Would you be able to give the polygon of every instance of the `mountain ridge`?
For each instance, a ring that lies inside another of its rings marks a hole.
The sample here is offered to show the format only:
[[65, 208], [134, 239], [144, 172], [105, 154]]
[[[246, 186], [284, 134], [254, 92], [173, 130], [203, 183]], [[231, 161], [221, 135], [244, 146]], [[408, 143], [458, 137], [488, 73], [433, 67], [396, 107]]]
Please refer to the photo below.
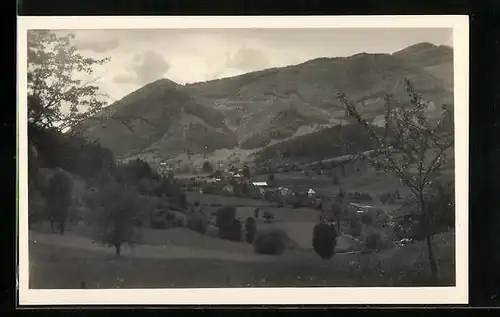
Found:
[[257, 151], [267, 146], [338, 125], [348, 124], [343, 107], [336, 100], [337, 91], [342, 91], [353, 101], [363, 106], [362, 112], [371, 119], [378, 120], [381, 114], [385, 93], [392, 93], [396, 100], [404, 101], [407, 97], [404, 87], [404, 79], [411, 79], [418, 90], [438, 108], [440, 104], [453, 104], [452, 82], [453, 72], [453, 50], [449, 47], [425, 43], [418, 43], [391, 54], [379, 53], [360, 53], [345, 57], [320, 57], [295, 65], [265, 69], [232, 77], [182, 85], [167, 79], [161, 79], [148, 84], [109, 106], [99, 115], [104, 117], [111, 114], [143, 116], [161, 126], [161, 132], [156, 131], [140, 120], [134, 122], [139, 128], [133, 133], [110, 122], [111, 128], [107, 129], [88, 123], [84, 129], [87, 135], [100, 141], [117, 155], [123, 157], [145, 153], [158, 159], [175, 157], [181, 154], [191, 154], [202, 153], [206, 155], [218, 149], [241, 149]]

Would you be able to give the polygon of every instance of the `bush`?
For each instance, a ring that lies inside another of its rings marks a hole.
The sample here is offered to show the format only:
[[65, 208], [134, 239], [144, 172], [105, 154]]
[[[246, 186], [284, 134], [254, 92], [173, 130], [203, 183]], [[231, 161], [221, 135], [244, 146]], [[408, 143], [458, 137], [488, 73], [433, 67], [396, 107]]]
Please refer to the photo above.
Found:
[[275, 219], [274, 215], [270, 212], [269, 211], [265, 211], [263, 214], [263, 217], [266, 222], [270, 222], [274, 220]]
[[256, 253], [260, 254], [273, 255], [277, 255], [282, 254], [285, 250], [287, 246], [287, 241], [290, 239], [284, 231], [278, 230], [274, 230], [258, 235], [254, 243], [254, 249]]
[[245, 239], [248, 243], [252, 244], [254, 241], [257, 230], [256, 222], [254, 218], [250, 217], [248, 217], [245, 222], [245, 228], [246, 232]]
[[323, 259], [330, 259], [335, 253], [336, 240], [338, 235], [336, 231], [334, 226], [331, 226], [325, 223], [320, 223], [315, 226], [313, 230], [313, 247], [316, 253]]
[[195, 214], [190, 214], [188, 217], [186, 226], [187, 228], [202, 234], [205, 234], [207, 230], [209, 224], [207, 219], [201, 215]]

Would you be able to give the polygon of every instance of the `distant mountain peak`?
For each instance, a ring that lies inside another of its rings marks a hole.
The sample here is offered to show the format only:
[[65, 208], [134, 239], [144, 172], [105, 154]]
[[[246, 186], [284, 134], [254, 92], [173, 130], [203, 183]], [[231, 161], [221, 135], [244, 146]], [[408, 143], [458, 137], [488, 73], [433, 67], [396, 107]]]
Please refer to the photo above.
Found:
[[410, 54], [417, 54], [422, 53], [428, 51], [447, 50], [452, 51], [452, 47], [444, 45], [438, 45], [440, 46], [427, 42], [419, 42], [421, 43], [414, 44], [393, 53], [394, 56]]

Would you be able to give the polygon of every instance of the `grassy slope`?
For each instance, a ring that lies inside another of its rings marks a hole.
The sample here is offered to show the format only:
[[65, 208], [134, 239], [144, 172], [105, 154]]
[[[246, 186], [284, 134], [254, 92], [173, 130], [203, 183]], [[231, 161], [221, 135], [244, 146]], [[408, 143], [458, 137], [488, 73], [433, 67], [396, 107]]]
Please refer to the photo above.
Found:
[[[30, 288], [79, 288], [83, 279], [87, 288], [139, 288], [200, 287], [289, 286], [427, 286], [429, 273], [424, 243], [418, 243], [389, 253], [346, 255], [338, 255], [329, 261], [323, 261], [311, 251], [291, 252], [282, 256], [279, 261], [251, 263], [203, 259], [193, 260], [178, 259], [174, 260], [141, 259], [124, 256], [118, 259], [114, 255], [38, 244], [34, 244], [30, 249]], [[441, 270], [442, 285], [454, 286], [454, 234], [448, 233], [436, 238], [436, 252]]]

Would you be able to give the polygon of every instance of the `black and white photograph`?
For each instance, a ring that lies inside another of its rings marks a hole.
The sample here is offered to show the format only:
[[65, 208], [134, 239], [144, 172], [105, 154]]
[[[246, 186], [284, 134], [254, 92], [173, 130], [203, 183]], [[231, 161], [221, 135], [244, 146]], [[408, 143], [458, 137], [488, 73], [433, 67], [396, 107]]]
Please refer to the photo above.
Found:
[[467, 303], [468, 153], [468, 21], [466, 17], [378, 17], [199, 17], [113, 18], [109, 17], [19, 18], [19, 85], [19, 214], [20, 296], [32, 304], [80, 303], [232, 304], [287, 303]]

